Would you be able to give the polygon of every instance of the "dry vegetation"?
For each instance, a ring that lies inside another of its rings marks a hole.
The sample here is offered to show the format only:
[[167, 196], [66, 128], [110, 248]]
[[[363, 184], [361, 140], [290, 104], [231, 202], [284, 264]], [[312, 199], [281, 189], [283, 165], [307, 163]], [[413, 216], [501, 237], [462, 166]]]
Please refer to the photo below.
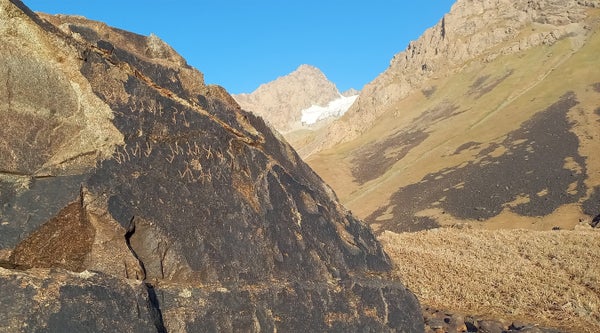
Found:
[[506, 319], [527, 321], [575, 332], [600, 332], [600, 230], [581, 228], [573, 231], [479, 230], [435, 229], [423, 232], [398, 234], [386, 232], [379, 238], [396, 265], [394, 273], [415, 293], [423, 305], [459, 312]]

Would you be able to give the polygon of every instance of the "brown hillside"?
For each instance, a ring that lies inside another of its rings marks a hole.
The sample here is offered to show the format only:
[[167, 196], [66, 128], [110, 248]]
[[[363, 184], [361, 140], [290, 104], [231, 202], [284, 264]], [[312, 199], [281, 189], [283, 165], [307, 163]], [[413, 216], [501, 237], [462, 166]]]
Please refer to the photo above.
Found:
[[[503, 3], [506, 13], [499, 17], [493, 6], [467, 9], [460, 0], [440, 23], [393, 60], [390, 68], [361, 94], [359, 101], [331, 130], [349, 129], [355, 138], [310, 156], [310, 143], [300, 150], [323, 178], [332, 185], [348, 207], [378, 230], [407, 231], [464, 223], [483, 228], [522, 228], [545, 230], [554, 227], [571, 228], [582, 219], [593, 217], [600, 213], [600, 131], [598, 120], [600, 71], [597, 58], [600, 48], [599, 20], [600, 10], [591, 2], [586, 5], [568, 3], [574, 15], [565, 17], [558, 7], [550, 5], [532, 8], [523, 1], [510, 6]], [[469, 30], [453, 20], [467, 16], [473, 19], [473, 28]], [[511, 34], [489, 33], [489, 28], [502, 25], [511, 27]], [[426, 42], [427, 37], [440, 43], [437, 55]], [[417, 76], [411, 68], [418, 62], [427, 64]], [[480, 49], [460, 45], [470, 42], [482, 44]], [[330, 134], [315, 133], [313, 143]], [[491, 23], [487, 26], [477, 24], [486, 19]]]

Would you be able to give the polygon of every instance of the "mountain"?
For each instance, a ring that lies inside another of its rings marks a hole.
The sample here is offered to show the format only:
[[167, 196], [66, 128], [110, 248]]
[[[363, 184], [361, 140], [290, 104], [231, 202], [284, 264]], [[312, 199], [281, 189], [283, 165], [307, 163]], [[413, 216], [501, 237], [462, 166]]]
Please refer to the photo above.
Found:
[[358, 95], [357, 91], [350, 90], [341, 95], [334, 83], [329, 81], [326, 77], [318, 68], [308, 65], [301, 65], [294, 72], [262, 85], [250, 94], [241, 94], [233, 96], [243, 109], [251, 111], [267, 120], [275, 129], [287, 136], [290, 132], [300, 130], [330, 118], [337, 118], [347, 111]]
[[204, 84], [202, 75], [156, 36], [141, 36], [78, 17], [36, 15], [17, 0], [0, 0], [0, 112], [0, 236], [0, 332], [62, 331], [127, 332], [254, 332], [263, 331], [424, 332], [424, 326], [418, 301], [400, 282], [388, 278], [393, 265], [370, 229], [340, 205], [334, 193], [262, 119], [242, 110], [223, 88]]
[[363, 89], [357, 101], [344, 116], [299, 149], [311, 165], [337, 192], [345, 205], [377, 230], [410, 231], [460, 224], [481, 228], [529, 228], [533, 229], [572, 228], [582, 220], [590, 220], [600, 213], [600, 161], [597, 157], [600, 139], [599, 121], [600, 73], [596, 58], [600, 47], [599, 23], [600, 11], [597, 1], [474, 1], [459, 0], [437, 25], [427, 31], [404, 51], [394, 56], [388, 69]]

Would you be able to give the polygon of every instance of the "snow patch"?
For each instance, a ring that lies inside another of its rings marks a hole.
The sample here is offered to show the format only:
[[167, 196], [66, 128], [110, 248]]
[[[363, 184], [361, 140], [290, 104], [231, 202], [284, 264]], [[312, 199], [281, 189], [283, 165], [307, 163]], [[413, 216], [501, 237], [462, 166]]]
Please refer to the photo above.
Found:
[[332, 100], [326, 107], [315, 105], [301, 111], [302, 113], [301, 122], [305, 125], [312, 125], [318, 121], [323, 120], [330, 117], [341, 117], [350, 107], [354, 103], [358, 96], [359, 95], [355, 95], [346, 97], [340, 95], [339, 99]]

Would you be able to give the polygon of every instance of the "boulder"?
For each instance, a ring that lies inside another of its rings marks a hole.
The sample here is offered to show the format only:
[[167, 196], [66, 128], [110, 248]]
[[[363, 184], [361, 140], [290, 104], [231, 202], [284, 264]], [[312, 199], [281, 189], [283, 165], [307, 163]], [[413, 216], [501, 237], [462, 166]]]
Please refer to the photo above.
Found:
[[422, 332], [424, 327], [417, 299], [402, 284], [387, 278], [392, 263], [370, 229], [339, 204], [334, 193], [263, 120], [241, 109], [223, 88], [205, 85], [201, 74], [156, 36], [140, 36], [79, 17], [36, 15], [17, 0], [0, 0], [0, 118], [4, 129], [0, 134], [0, 278], [4, 280], [0, 317], [9, 318], [7, 331], [131, 331], [184, 332], [189, 331], [250, 332], [267, 331]]

